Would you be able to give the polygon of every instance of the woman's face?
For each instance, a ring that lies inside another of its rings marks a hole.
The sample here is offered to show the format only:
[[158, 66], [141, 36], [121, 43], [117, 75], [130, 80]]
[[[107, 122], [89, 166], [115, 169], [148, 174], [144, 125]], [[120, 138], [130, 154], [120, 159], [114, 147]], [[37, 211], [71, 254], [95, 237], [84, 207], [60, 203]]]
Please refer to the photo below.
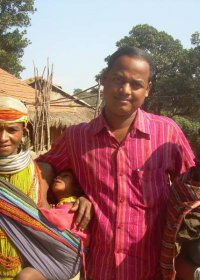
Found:
[[10, 124], [0, 124], [0, 157], [5, 157], [13, 154], [17, 152], [18, 147], [22, 139], [22, 138], [24, 131], [24, 127], [23, 123], [14, 123]]

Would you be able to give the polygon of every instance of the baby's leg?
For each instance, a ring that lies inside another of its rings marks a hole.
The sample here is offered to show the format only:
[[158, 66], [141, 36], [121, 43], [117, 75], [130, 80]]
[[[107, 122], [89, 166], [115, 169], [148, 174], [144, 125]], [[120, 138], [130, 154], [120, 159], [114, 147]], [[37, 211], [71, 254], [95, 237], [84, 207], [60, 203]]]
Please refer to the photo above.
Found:
[[35, 269], [31, 267], [27, 267], [25, 268], [17, 275], [16, 280], [47, 280], [47, 278], [46, 278], [39, 272]]

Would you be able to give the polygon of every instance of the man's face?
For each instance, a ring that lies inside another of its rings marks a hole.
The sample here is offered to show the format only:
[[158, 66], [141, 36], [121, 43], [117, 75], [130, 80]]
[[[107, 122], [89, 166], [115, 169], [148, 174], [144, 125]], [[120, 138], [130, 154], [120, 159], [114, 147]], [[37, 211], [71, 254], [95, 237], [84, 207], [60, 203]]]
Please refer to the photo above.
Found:
[[150, 72], [150, 66], [146, 61], [139, 58], [131, 57], [125, 55], [118, 58], [111, 69], [106, 72], [103, 78], [104, 93], [105, 103], [106, 103], [105, 112], [107, 117], [112, 116], [127, 118], [131, 116], [143, 103], [148, 94], [151, 87], [151, 83], [149, 82]]
[[22, 139], [23, 134], [24, 130], [24, 127], [22, 123], [15, 123], [13, 124], [0, 124], [0, 155], [1, 157], [5, 157], [13, 154], [17, 152], [18, 147]]

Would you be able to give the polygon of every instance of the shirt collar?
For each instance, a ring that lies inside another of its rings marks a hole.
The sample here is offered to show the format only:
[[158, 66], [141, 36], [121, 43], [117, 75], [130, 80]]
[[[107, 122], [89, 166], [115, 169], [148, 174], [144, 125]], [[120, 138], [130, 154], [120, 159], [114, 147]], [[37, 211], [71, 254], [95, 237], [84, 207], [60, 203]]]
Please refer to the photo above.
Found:
[[103, 116], [103, 113], [101, 113], [97, 118], [93, 119], [90, 123], [90, 131], [92, 135], [96, 135], [97, 134], [102, 130], [105, 128], [108, 129], [108, 126]]
[[[138, 130], [143, 133], [146, 134], [150, 135], [150, 122], [149, 118], [148, 113], [147, 113], [139, 108], [137, 111], [135, 121], [133, 125], [130, 134], [131, 132], [131, 136], [133, 136], [135, 131]], [[103, 115], [103, 113], [101, 113], [98, 117], [91, 121], [90, 126], [90, 130], [92, 135], [96, 135], [97, 134], [105, 128], [105, 129], [109, 130], [108, 124], [107, 124], [105, 119]]]
[[143, 110], [139, 108], [137, 111], [137, 112], [135, 120], [133, 127], [133, 131], [138, 130], [143, 133], [146, 134], [150, 135], [150, 125], [149, 114], [144, 111]]

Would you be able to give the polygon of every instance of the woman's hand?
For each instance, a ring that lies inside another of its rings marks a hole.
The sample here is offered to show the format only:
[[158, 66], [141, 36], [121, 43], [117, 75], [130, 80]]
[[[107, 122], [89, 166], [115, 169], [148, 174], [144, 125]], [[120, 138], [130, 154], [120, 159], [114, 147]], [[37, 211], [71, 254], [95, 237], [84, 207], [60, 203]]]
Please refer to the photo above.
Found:
[[70, 211], [77, 212], [76, 218], [75, 219], [75, 223], [80, 230], [82, 230], [86, 229], [94, 214], [94, 209], [92, 204], [88, 198], [84, 196], [80, 196], [73, 205]]
[[178, 279], [183, 280], [193, 280], [194, 278], [194, 273], [197, 268], [197, 266], [195, 265], [190, 261], [180, 256], [178, 256], [175, 262], [176, 276], [177, 274]]

